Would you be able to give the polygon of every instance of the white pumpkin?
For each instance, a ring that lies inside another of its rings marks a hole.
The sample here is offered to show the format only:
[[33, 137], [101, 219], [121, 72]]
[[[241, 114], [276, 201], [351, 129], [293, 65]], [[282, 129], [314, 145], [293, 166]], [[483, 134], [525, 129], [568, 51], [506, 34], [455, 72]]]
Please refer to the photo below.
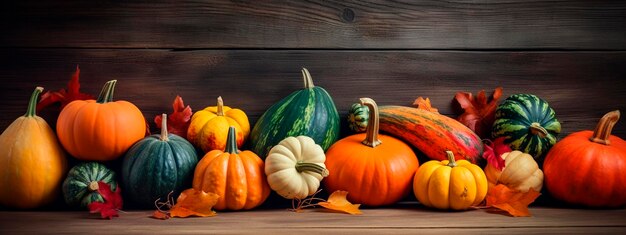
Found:
[[275, 191], [284, 198], [291, 199], [303, 199], [310, 195], [314, 194], [319, 188], [321, 180], [329, 174], [324, 163], [326, 158], [323, 150], [320, 146], [316, 144], [312, 138], [305, 136], [299, 136], [297, 137], [289, 137], [283, 140], [271, 149], [265, 161], [265, 172], [271, 189]]
[[495, 184], [503, 184], [512, 189], [522, 192], [526, 192], [531, 188], [538, 192], [540, 191], [543, 185], [543, 181], [544, 177], [543, 173], [536, 162], [531, 155], [516, 150], [514, 151], [505, 153], [500, 156], [505, 160], [505, 167], [500, 171], [490, 164], [489, 163], [485, 169], [485, 173], [487, 177], [490, 187], [495, 186]]

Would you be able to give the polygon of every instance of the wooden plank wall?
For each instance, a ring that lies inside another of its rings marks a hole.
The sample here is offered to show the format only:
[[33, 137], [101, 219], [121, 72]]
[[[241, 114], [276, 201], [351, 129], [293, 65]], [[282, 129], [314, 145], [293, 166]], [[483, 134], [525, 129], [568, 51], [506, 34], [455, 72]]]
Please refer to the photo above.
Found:
[[[35, 85], [56, 91], [65, 86], [76, 66], [80, 65], [82, 91], [97, 94], [106, 80], [119, 79], [115, 98], [131, 101], [139, 107], [155, 129], [152, 118], [163, 112], [170, 112], [172, 99], [179, 94], [195, 110], [214, 104], [216, 96], [223, 96], [226, 104], [246, 110], [253, 124], [270, 105], [302, 86], [300, 67], [306, 67], [311, 71], [316, 85], [326, 88], [334, 98], [340, 112], [344, 117], [350, 104], [365, 96], [372, 97], [380, 104], [410, 105], [417, 96], [430, 97], [443, 114], [453, 116], [457, 115], [451, 101], [456, 91], [490, 90], [502, 85], [505, 96], [517, 93], [534, 93], [547, 100], [555, 110], [563, 128], [563, 135], [582, 129], [593, 129], [599, 117], [610, 110], [619, 109], [626, 112], [626, 1], [549, 0], [465, 1], [409, 0], [387, 1], [244, 1], [82, 1], [24, 0], [3, 2], [0, 12], [0, 127], [4, 129], [17, 117], [25, 112], [27, 100]], [[626, 139], [626, 125], [624, 121], [615, 126], [614, 133]], [[42, 114], [54, 126], [55, 111], [47, 108]]]

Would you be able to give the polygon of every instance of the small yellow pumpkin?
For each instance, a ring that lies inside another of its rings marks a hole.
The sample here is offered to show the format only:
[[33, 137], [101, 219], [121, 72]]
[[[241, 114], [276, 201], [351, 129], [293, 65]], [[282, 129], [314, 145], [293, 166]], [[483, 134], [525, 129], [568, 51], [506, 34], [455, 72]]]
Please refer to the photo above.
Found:
[[0, 136], [0, 184], [0, 205], [25, 209], [38, 207], [53, 201], [60, 193], [63, 177], [67, 170], [67, 160], [64, 152], [54, 133], [45, 120], [36, 115], [35, 111], [38, 97], [44, 88], [37, 87], [31, 96], [27, 111], [25, 115], [16, 119]]
[[484, 199], [487, 193], [488, 185], [486, 177], [482, 169], [466, 160], [455, 161], [455, 159], [452, 151], [446, 151], [449, 160], [438, 161], [432, 160], [422, 165], [416, 172], [413, 185], [415, 195], [420, 202], [426, 206], [441, 209], [466, 210], [472, 206], [479, 205]]
[[544, 176], [538, 165], [531, 155], [516, 150], [514, 151], [505, 153], [501, 155], [501, 158], [505, 160], [505, 167], [500, 171], [490, 164], [486, 165], [485, 172], [486, 176], [489, 183], [489, 187], [493, 187], [497, 184], [503, 184], [512, 189], [522, 192], [526, 192], [531, 188], [538, 192], [542, 189]]
[[223, 101], [220, 95], [217, 99], [217, 106], [208, 107], [195, 113], [192, 118], [187, 134], [187, 139], [195, 146], [201, 149], [206, 153], [212, 150], [224, 150], [226, 147], [228, 129], [231, 126], [235, 127], [236, 133], [236, 144], [240, 149], [250, 134], [250, 125], [247, 115], [242, 110], [228, 107], [223, 105]]

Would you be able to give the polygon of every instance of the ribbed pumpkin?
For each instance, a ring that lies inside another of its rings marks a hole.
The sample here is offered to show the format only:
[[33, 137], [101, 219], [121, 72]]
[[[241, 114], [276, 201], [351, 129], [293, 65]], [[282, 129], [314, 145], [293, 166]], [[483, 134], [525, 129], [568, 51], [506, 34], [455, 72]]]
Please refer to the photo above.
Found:
[[26, 209], [42, 206], [54, 200], [60, 192], [60, 187], [67, 168], [67, 160], [65, 154], [54, 133], [45, 120], [35, 114], [38, 97], [44, 88], [37, 87], [31, 95], [26, 114], [18, 118], [9, 125], [0, 136], [0, 205], [9, 207]]
[[167, 117], [164, 113], [162, 116], [162, 126], [161, 133], [149, 136], [134, 144], [125, 155], [122, 167], [122, 179], [124, 190], [131, 200], [136, 205], [146, 208], [150, 208], [154, 206], [154, 201], [160, 198], [165, 199], [171, 191], [178, 193], [187, 188], [191, 185], [194, 169], [198, 161], [197, 153], [194, 148], [188, 141], [183, 138], [173, 134], [169, 134], [167, 130]]
[[413, 189], [416, 197], [424, 206], [445, 210], [449, 209], [454, 210], [465, 210], [473, 206], [479, 205], [485, 199], [488, 189], [488, 185], [486, 177], [482, 169], [466, 160], [462, 160], [456, 161], [454, 155], [451, 151], [446, 151], [449, 160], [440, 161], [432, 160], [423, 164], [416, 173], [414, 178]]
[[136, 142], [145, 136], [146, 126], [144, 117], [139, 109], [133, 104], [124, 100], [117, 101], [113, 101], [113, 94], [117, 80], [112, 80], [106, 83], [97, 100], [76, 100], [70, 103], [63, 109], [59, 115], [56, 128], [58, 137], [63, 146], [71, 155], [80, 160], [93, 161], [106, 161], [115, 159], [120, 157]]
[[187, 137], [193, 145], [203, 150], [205, 153], [212, 150], [222, 150], [226, 148], [227, 133], [230, 126], [235, 127], [237, 139], [237, 146], [241, 147], [248, 138], [250, 131], [250, 124], [247, 116], [242, 110], [228, 107], [223, 105], [223, 101], [220, 95], [217, 99], [217, 106], [208, 107], [195, 113], [192, 117], [190, 125], [188, 130]]
[[362, 105], [358, 103], [355, 103], [350, 107], [347, 118], [348, 124], [349, 129], [356, 133], [358, 133], [365, 132], [367, 129], [367, 125], [369, 117], [369, 108], [366, 106]]
[[217, 203], [213, 208], [217, 210], [247, 210], [252, 209], [260, 205], [266, 200], [269, 195], [270, 191], [264, 172], [264, 163], [256, 154], [250, 151], [241, 151], [237, 150], [235, 131], [234, 127], [230, 127], [228, 131], [227, 145], [225, 150], [213, 150], [205, 154], [196, 167], [193, 182], [193, 188], [197, 190], [201, 190], [208, 193], [214, 193], [220, 196]]
[[361, 98], [361, 103], [369, 108], [370, 115], [367, 133], [357, 134], [341, 139], [331, 146], [326, 154], [326, 166], [330, 175], [325, 179], [324, 183], [328, 192], [339, 190], [348, 191], [347, 196], [350, 202], [373, 206], [390, 205], [400, 200], [409, 193], [414, 174], [418, 167], [418, 161], [416, 156], [409, 146], [402, 141], [386, 135], [379, 135], [378, 109], [375, 102], [368, 98]]
[[626, 206], [626, 141], [610, 133], [620, 116], [620, 111], [612, 111], [603, 116], [597, 125], [595, 131], [586, 130], [573, 133], [564, 138], [555, 145], [547, 155], [544, 163], [545, 183], [547, 188], [553, 197], [569, 203], [591, 207], [621, 207]]
[[299, 199], [303, 199], [315, 193], [319, 188], [321, 180], [328, 175], [328, 171], [325, 167], [325, 154], [321, 147], [314, 142], [310, 137], [304, 136], [288, 137], [272, 148], [268, 156], [265, 161], [265, 173], [267, 176], [268, 182], [271, 188], [284, 198], [291, 199], [295, 198]]
[[543, 160], [543, 157], [555, 143], [557, 137], [561, 130], [561, 125], [555, 117], [555, 113], [546, 101], [534, 95], [528, 94], [516, 94], [509, 97], [497, 107], [495, 115], [495, 120], [492, 134], [494, 138], [505, 137], [505, 142], [514, 150], [519, 150], [529, 154], [539, 161]]
[[252, 150], [264, 159], [271, 148], [287, 137], [304, 135], [313, 138], [325, 151], [339, 138], [339, 115], [331, 97], [324, 89], [318, 86], [314, 86], [311, 76], [307, 69], [303, 68], [302, 72], [304, 80], [304, 89], [292, 93], [270, 107], [259, 119], [252, 130], [250, 137]]
[[500, 171], [490, 164], [485, 167], [485, 173], [490, 187], [494, 186], [497, 184], [505, 184], [508, 188], [522, 192], [526, 192], [531, 188], [538, 192], [540, 192], [543, 185], [544, 176], [536, 161], [535, 161], [531, 155], [530, 155], [517, 150], [505, 153], [500, 156], [505, 162], [504, 168]]
[[102, 164], [95, 162], [89, 162], [85, 163], [81, 163], [75, 166], [69, 171], [68, 175], [63, 183], [63, 193], [65, 201], [68, 205], [77, 207], [79, 206], [85, 208], [92, 202], [103, 202], [104, 200], [98, 191], [98, 182], [101, 181], [110, 185], [112, 191], [116, 191], [117, 185], [115, 178], [115, 173]]

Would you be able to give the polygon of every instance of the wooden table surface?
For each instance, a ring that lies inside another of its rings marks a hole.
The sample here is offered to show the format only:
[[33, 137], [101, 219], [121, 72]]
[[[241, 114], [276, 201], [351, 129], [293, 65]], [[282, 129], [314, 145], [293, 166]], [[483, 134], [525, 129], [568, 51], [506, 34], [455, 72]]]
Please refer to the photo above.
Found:
[[314, 234], [455, 234], [459, 233], [486, 234], [626, 234], [626, 209], [602, 210], [574, 209], [531, 207], [532, 217], [524, 217], [516, 218], [480, 210], [457, 212], [432, 211], [419, 206], [410, 205], [405, 208], [363, 209], [363, 214], [357, 216], [332, 212], [322, 209], [310, 209], [300, 213], [278, 209], [237, 212], [218, 212], [217, 216], [205, 218], [176, 218], [163, 221], [149, 218], [152, 211], [133, 211], [121, 213], [119, 217], [109, 220], [103, 220], [94, 215], [89, 215], [86, 211], [40, 212], [24, 212], [4, 211], [0, 212], [0, 234], [82, 234], [91, 233], [114, 234], [278, 234], [293, 234], [297, 233]]

